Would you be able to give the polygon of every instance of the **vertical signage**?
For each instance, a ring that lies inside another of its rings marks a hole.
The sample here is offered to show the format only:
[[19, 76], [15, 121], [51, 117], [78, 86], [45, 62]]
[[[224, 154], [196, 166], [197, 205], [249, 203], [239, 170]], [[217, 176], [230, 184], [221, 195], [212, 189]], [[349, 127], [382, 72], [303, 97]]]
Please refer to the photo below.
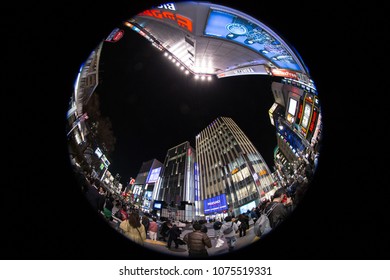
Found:
[[198, 170], [198, 166], [196, 162], [194, 164], [194, 175], [195, 179], [194, 177], [195, 182], [194, 186], [195, 196], [194, 200], [197, 201], [199, 201], [199, 181]]

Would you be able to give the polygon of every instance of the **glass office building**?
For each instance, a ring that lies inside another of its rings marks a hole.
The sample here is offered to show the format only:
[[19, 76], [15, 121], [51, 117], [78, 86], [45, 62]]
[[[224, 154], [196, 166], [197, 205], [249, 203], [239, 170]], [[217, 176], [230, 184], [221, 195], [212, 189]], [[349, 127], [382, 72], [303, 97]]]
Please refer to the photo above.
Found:
[[196, 137], [196, 159], [199, 175], [198, 206], [206, 216], [215, 217], [219, 215], [225, 216], [233, 213], [236, 215], [247, 211], [258, 205], [263, 194], [273, 188], [274, 180], [268, 167], [262, 156], [244, 133], [232, 119], [227, 117], [219, 117], [199, 133]]

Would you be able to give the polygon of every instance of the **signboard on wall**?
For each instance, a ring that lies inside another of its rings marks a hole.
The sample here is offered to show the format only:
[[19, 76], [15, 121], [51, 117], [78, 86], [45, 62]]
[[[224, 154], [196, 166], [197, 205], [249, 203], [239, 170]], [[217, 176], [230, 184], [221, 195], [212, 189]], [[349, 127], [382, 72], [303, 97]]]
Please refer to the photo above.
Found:
[[218, 78], [230, 77], [232, 76], [251, 75], [269, 75], [269, 72], [267, 68], [263, 65], [252, 65], [254, 66], [243, 67], [232, 70], [226, 71], [217, 75]]
[[161, 167], [160, 167], [153, 169], [148, 175], [148, 177], [146, 181], [146, 183], [153, 183], [157, 181], [160, 174]]
[[223, 194], [207, 199], [204, 200], [204, 213], [205, 215], [212, 214], [216, 212], [219, 213], [223, 211], [228, 209], [227, 203], [226, 200], [226, 195], [224, 194]]
[[247, 19], [229, 12], [215, 9], [210, 9], [210, 11], [204, 31], [204, 35], [227, 40], [234, 42], [249, 48], [265, 57], [278, 67], [284, 69], [289, 69], [295, 71], [303, 71], [298, 63], [293, 56], [286, 44], [279, 39], [277, 39], [275, 34], [265, 26], [262, 26]]

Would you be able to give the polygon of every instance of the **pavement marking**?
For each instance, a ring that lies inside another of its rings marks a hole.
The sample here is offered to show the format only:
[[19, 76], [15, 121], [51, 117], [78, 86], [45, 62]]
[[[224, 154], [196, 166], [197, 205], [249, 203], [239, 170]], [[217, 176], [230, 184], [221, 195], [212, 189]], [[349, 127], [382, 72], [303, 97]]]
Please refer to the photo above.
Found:
[[261, 237], [256, 236], [255, 236], [251, 243], [253, 243], [261, 239], [259, 238]]
[[158, 245], [165, 246], [168, 244], [165, 242], [159, 241], [155, 241], [150, 239], [146, 239], [145, 242], [148, 243]]

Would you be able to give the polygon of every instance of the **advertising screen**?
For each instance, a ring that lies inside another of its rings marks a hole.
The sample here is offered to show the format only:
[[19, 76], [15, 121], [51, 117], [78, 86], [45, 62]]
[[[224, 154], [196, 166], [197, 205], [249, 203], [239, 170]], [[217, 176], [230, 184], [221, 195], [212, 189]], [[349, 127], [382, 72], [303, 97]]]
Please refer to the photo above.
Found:
[[288, 113], [294, 116], [295, 116], [296, 109], [297, 105], [297, 101], [294, 99], [290, 98], [289, 106], [288, 111]]
[[107, 42], [112, 42], [114, 43], [118, 41], [123, 37], [124, 33], [124, 31], [118, 28], [115, 28], [109, 35], [105, 40]]
[[249, 48], [267, 58], [274, 64], [280, 68], [288, 69], [298, 71], [303, 71], [284, 44], [278, 40], [267, 30], [255, 23], [233, 14], [220, 10], [210, 9], [210, 11], [204, 31], [204, 35], [223, 39], [231, 41]]
[[152, 198], [152, 191], [146, 191], [144, 197], [146, 200], [151, 200]]
[[154, 209], [161, 209], [162, 207], [162, 203], [160, 202], [155, 202], [153, 206]]
[[253, 201], [240, 207], [240, 213], [246, 213], [249, 209], [249, 211], [254, 208], [256, 207], [255, 201]]
[[204, 200], [204, 214], [206, 215], [211, 214], [216, 212], [218, 213], [228, 209], [227, 203], [226, 200], [226, 195], [224, 194], [223, 194]]
[[102, 157], [103, 154], [99, 148], [96, 148], [95, 153], [98, 157], [98, 158]]
[[153, 169], [148, 175], [148, 177], [146, 183], [152, 183], [156, 182], [158, 178], [160, 173], [161, 167], [160, 167]]
[[311, 104], [307, 103], [306, 103], [304, 107], [303, 115], [302, 119], [301, 126], [306, 129], [308, 125], [311, 113]]

